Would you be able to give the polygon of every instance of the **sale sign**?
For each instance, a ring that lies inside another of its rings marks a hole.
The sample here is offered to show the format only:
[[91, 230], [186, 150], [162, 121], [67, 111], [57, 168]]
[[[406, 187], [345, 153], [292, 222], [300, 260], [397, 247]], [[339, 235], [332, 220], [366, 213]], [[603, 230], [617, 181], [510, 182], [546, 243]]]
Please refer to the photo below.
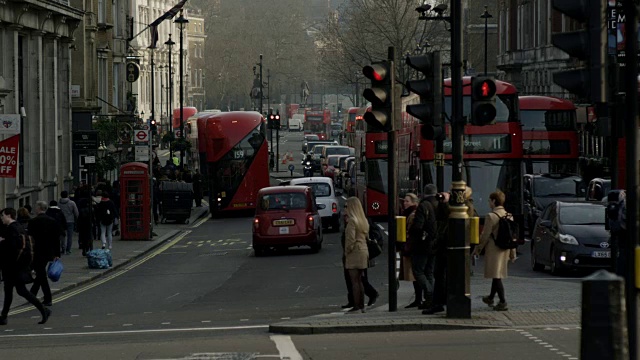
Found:
[[18, 155], [19, 135], [15, 135], [0, 142], [0, 178], [15, 178], [16, 174]]

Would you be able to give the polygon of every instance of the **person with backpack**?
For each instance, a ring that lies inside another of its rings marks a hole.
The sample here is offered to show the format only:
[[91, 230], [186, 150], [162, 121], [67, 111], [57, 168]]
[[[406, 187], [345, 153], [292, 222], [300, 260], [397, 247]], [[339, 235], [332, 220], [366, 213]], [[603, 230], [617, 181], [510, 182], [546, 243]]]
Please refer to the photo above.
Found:
[[0, 325], [7, 325], [8, 321], [8, 316], [13, 299], [13, 289], [15, 288], [17, 293], [25, 299], [40, 311], [42, 318], [39, 324], [45, 324], [51, 314], [51, 310], [45, 307], [26, 287], [27, 279], [30, 275], [33, 258], [33, 247], [21, 225], [16, 221], [17, 213], [15, 209], [11, 208], [5, 208], [0, 214], [0, 219], [5, 226], [0, 233], [0, 262], [2, 265], [2, 271], [4, 286], [4, 300], [3, 307], [0, 313]]
[[[484, 228], [480, 237], [480, 242], [474, 250], [472, 255], [480, 255], [483, 249], [485, 250], [484, 275], [485, 279], [492, 279], [490, 294], [482, 297], [482, 301], [497, 311], [504, 311], [508, 310], [502, 279], [507, 278], [507, 269], [509, 260], [513, 261], [516, 257], [516, 252], [515, 248], [506, 249], [500, 246], [509, 247], [501, 243], [507, 238], [512, 237], [510, 226], [513, 222], [513, 217], [504, 209], [505, 195], [501, 190], [497, 190], [489, 195], [489, 205], [492, 211], [485, 216]], [[497, 293], [500, 302], [494, 306], [494, 298]]]
[[46, 215], [48, 207], [47, 203], [43, 201], [38, 201], [35, 205], [35, 212], [36, 216], [31, 220], [31, 226], [28, 230], [29, 235], [33, 237], [34, 248], [33, 269], [36, 275], [30, 291], [36, 297], [41, 287], [43, 292], [43, 305], [48, 306], [52, 306], [52, 295], [48, 280], [46, 267], [49, 262], [54, 260], [60, 258], [61, 254], [57, 241], [60, 234], [60, 227], [54, 219]]
[[100, 224], [100, 235], [103, 249], [107, 247], [112, 250], [112, 230], [115, 219], [119, 217], [115, 205], [112, 200], [110, 200], [108, 192], [104, 191], [102, 197], [101, 201], [97, 207], [97, 214], [98, 220]]

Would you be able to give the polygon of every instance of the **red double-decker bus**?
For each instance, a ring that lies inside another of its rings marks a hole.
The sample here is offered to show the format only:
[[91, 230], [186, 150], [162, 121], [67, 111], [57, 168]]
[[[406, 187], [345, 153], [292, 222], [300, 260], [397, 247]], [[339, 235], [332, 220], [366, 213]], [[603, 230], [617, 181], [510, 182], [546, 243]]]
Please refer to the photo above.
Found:
[[576, 107], [571, 101], [547, 96], [519, 96], [520, 119], [523, 133], [523, 153], [525, 172], [530, 174], [543, 173], [565, 173], [578, 174], [579, 148], [579, 137], [577, 125]]
[[264, 136], [265, 118], [257, 112], [229, 112], [212, 115], [206, 118], [206, 157], [210, 196], [210, 206], [212, 215], [230, 211], [249, 210], [255, 210], [257, 194], [260, 189], [269, 186], [268, 159], [268, 145]]
[[322, 110], [315, 110], [305, 109], [305, 121], [303, 125], [304, 131], [304, 135], [310, 134], [314, 134], [318, 135], [320, 140], [325, 140], [329, 139], [330, 130], [331, 123], [330, 112], [328, 109]]
[[[488, 196], [498, 188], [506, 194], [505, 208], [522, 224], [523, 204], [522, 182], [523, 178], [522, 155], [522, 132], [518, 115], [518, 100], [517, 89], [512, 84], [496, 80], [496, 108], [497, 112], [495, 124], [483, 126], [465, 125], [463, 179], [473, 191], [474, 206], [482, 220], [489, 211]], [[429, 183], [436, 184], [435, 152], [434, 141], [421, 139], [420, 149], [421, 171], [421, 186]], [[444, 188], [438, 191], [449, 191], [451, 187], [452, 146], [449, 127], [444, 142], [445, 165], [444, 170]], [[469, 116], [471, 107], [471, 77], [463, 77], [463, 116]], [[444, 110], [450, 119], [452, 106], [451, 87], [451, 79], [444, 79]]]
[[[356, 183], [356, 195], [360, 198], [367, 216], [378, 219], [388, 215], [388, 145], [386, 132], [375, 132], [366, 125], [365, 121], [356, 121], [356, 141], [355, 146], [357, 159], [364, 162], [364, 173], [357, 174]], [[398, 190], [398, 195], [402, 196], [409, 192], [418, 192], [419, 182], [417, 171], [420, 159], [416, 156], [420, 133], [416, 131], [418, 121], [406, 112], [406, 106], [415, 103], [419, 103], [419, 97], [414, 94], [402, 98], [402, 117], [399, 128], [397, 129], [396, 146], [397, 151], [396, 164]], [[369, 108], [361, 108], [362, 117]]]
[[344, 121], [343, 126], [345, 136], [344, 140], [344, 144], [352, 147], [355, 142], [355, 137], [356, 119], [357, 113], [359, 109], [358, 107], [352, 107], [347, 110]]

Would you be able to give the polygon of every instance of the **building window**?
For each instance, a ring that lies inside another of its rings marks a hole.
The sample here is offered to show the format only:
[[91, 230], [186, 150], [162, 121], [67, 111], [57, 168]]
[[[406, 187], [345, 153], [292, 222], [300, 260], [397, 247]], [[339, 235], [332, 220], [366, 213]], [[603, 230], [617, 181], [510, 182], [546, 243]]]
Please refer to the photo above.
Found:
[[106, 1], [108, 0], [98, 0], [98, 23], [99, 23], [103, 24], [106, 23]]
[[[102, 100], [108, 101], [108, 81], [107, 64], [107, 60], [104, 54], [98, 54], [98, 95]], [[101, 113], [106, 114], [108, 113], [108, 109], [107, 105], [104, 101], [100, 101]]]
[[119, 4], [119, 0], [113, 0], [112, 5], [112, 21], [114, 28], [114, 35], [117, 36], [121, 36], [122, 32], [121, 23], [119, 19], [119, 12], [120, 8]]

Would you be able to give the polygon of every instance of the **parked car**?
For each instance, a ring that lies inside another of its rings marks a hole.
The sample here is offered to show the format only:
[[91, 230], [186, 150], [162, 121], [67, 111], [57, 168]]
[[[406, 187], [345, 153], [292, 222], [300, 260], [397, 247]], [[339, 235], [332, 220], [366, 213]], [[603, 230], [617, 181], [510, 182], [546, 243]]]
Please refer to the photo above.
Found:
[[611, 179], [595, 178], [590, 181], [586, 191], [586, 195], [585, 199], [588, 201], [606, 201], [607, 196], [611, 188]]
[[256, 256], [262, 256], [269, 247], [286, 248], [297, 246], [310, 246], [313, 251], [318, 253], [321, 249], [323, 240], [322, 223], [318, 209], [324, 209], [326, 205], [316, 204], [312, 188], [305, 186], [276, 186], [261, 189], [258, 193], [258, 200], [252, 230], [253, 234], [252, 245]]
[[531, 266], [534, 271], [541, 271], [548, 265], [551, 269], [552, 274], [557, 275], [566, 270], [585, 268], [607, 268], [611, 266], [610, 234], [605, 228], [605, 204], [590, 202], [572, 202], [554, 201], [547, 206], [536, 223], [533, 231], [531, 245]]
[[585, 192], [585, 187], [581, 177], [574, 174], [526, 174], [523, 181], [524, 207], [525, 227], [531, 232], [541, 212], [545, 209], [547, 205], [556, 200], [563, 201], [577, 201], [584, 200]]
[[321, 218], [323, 228], [327, 228], [331, 227], [334, 231], [338, 232], [340, 229], [340, 222], [342, 213], [338, 197], [342, 194], [336, 192], [333, 181], [327, 177], [304, 177], [290, 180], [290, 185], [305, 186], [311, 187], [315, 196], [316, 202], [319, 206], [322, 205], [322, 207], [319, 211]]

